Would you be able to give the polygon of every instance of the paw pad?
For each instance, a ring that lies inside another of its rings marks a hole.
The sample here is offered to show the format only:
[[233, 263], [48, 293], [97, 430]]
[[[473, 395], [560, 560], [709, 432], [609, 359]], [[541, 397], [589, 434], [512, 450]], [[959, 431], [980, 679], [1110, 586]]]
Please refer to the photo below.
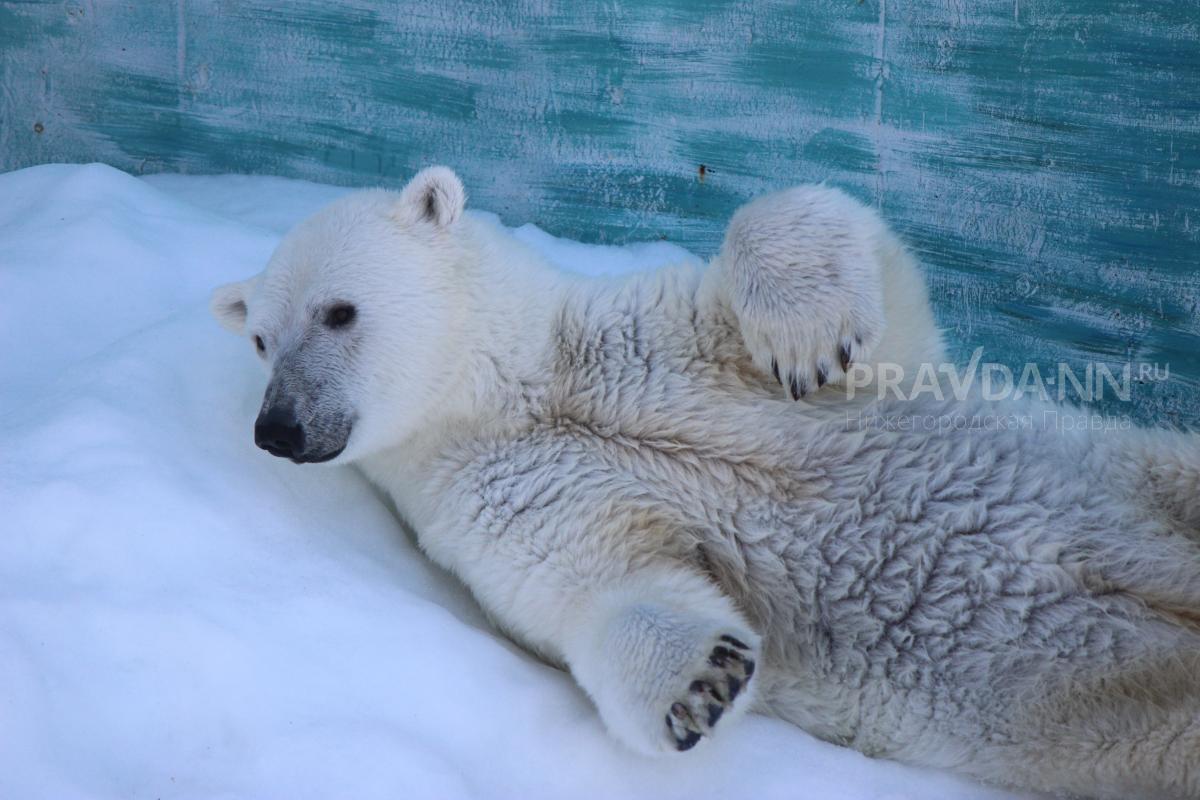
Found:
[[691, 749], [705, 736], [711, 734], [712, 730], [742, 692], [754, 673], [755, 663], [749, 646], [734, 636], [726, 634], [719, 637], [718, 642], [711, 649], [703, 666], [695, 678], [688, 685], [686, 695], [672, 704], [666, 716], [666, 726], [676, 749], [682, 751]]

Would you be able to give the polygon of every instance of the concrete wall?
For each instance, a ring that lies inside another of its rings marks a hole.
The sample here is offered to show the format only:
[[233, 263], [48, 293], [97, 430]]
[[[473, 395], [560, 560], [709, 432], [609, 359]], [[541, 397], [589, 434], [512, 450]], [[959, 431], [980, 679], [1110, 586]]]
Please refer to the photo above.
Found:
[[982, 344], [987, 358], [1017, 365], [1032, 357], [1051, 375], [1057, 361], [1170, 364], [1172, 379], [1135, 388], [1136, 416], [1190, 424], [1200, 421], [1200, 249], [1200, 9], [1195, 0], [917, 0], [501, 2], [284, 2], [209, 0], [0, 2], [0, 169], [53, 161], [103, 161], [135, 173], [156, 171], [269, 173], [353, 185], [398, 185], [419, 166], [440, 161], [460, 170], [478, 207], [493, 209], [510, 222], [533, 221], [555, 233], [597, 242], [669, 238], [709, 255], [732, 208], [758, 192], [800, 181], [828, 180], [879, 206], [927, 264], [938, 313], [961, 355]]

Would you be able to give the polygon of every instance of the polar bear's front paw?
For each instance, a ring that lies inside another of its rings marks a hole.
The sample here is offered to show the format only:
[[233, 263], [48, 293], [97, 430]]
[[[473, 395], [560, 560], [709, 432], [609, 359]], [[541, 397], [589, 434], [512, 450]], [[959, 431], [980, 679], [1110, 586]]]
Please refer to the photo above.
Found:
[[766, 196], [740, 209], [732, 219], [716, 264], [717, 274], [725, 277], [729, 301], [748, 351], [758, 369], [776, 379], [794, 400], [844, 378], [853, 362], [865, 361], [882, 338], [884, 323], [879, 245], [885, 229], [875, 214], [847, 195], [825, 186], [803, 186]]
[[743, 696], [755, 671], [755, 661], [750, 647], [734, 636], [726, 634], [720, 637], [709, 653], [705, 662], [693, 673], [685, 693], [671, 704], [665, 718], [667, 731], [676, 750], [683, 751], [691, 749], [705, 736], [710, 734], [721, 718], [733, 705], [739, 696]]

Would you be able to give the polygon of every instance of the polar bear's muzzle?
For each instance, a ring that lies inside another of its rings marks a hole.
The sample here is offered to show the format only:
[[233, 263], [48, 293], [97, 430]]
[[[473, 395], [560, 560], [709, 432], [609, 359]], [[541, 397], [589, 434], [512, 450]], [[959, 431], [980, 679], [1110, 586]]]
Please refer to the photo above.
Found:
[[254, 431], [255, 445], [275, 456], [289, 459], [296, 463], [319, 463], [335, 459], [344, 449], [345, 443], [332, 449], [325, 447], [313, 447], [304, 427], [291, 409], [276, 406], [269, 408], [264, 408], [256, 421]]
[[277, 405], [272, 407], [264, 406], [256, 421], [254, 431], [255, 444], [272, 455], [289, 459], [296, 463], [319, 463], [329, 461], [341, 454], [349, 437], [350, 424], [333, 426], [345, 431], [339, 436], [315, 439], [293, 410], [285, 406]]
[[272, 455], [300, 463], [320, 463], [335, 459], [345, 448], [353, 426], [354, 415], [338, 400], [339, 392], [329, 392], [327, 382], [304, 380], [303, 371], [277, 369], [265, 392], [264, 401], [254, 427], [255, 444]]

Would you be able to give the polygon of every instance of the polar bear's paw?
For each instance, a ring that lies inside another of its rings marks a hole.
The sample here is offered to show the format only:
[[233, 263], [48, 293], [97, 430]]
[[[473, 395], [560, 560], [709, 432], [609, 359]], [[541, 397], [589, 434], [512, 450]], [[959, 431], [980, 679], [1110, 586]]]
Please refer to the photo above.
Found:
[[755, 661], [750, 647], [734, 636], [726, 634], [720, 636], [703, 663], [693, 672], [685, 693], [672, 703], [665, 717], [667, 731], [678, 751], [690, 750], [705, 736], [710, 735], [719, 721], [740, 696], [746, 698], [749, 684], [755, 672]]
[[841, 192], [825, 186], [803, 186], [762, 197], [739, 210], [731, 221], [716, 265], [727, 281], [728, 297], [748, 351], [759, 371], [773, 376], [795, 401], [829, 383], [843, 382], [852, 363], [865, 361], [882, 337], [884, 323], [879, 245], [884, 229], [881, 221], [868, 209]]
[[798, 400], [830, 383], [843, 383], [852, 363], [866, 360], [872, 343], [879, 338], [873, 326], [857, 324], [852, 314], [847, 314], [845, 319], [831, 322], [824, 331], [815, 325], [810, 327], [800, 319], [775, 320], [743, 314], [742, 332], [745, 343], [755, 365], [765, 373], [770, 374], [793, 400]]

